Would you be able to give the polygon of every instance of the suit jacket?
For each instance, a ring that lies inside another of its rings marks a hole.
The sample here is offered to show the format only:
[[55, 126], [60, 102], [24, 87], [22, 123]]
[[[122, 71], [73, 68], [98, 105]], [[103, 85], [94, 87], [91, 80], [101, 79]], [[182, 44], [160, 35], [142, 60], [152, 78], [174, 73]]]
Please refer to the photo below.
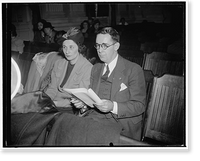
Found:
[[[66, 83], [64, 84], [63, 88], [88, 88], [90, 83], [90, 77], [92, 66], [92, 64], [85, 58], [80, 54], [79, 58], [72, 71]], [[52, 72], [51, 79], [51, 83], [46, 91], [46, 94], [49, 95], [52, 100], [59, 100], [67, 98], [69, 98], [69, 97], [66, 93], [62, 92], [62, 90], [60, 87], [61, 84], [63, 80], [67, 69], [68, 63], [68, 62], [65, 58], [61, 59], [56, 61]]]
[[[111, 91], [111, 101], [116, 101], [118, 105], [118, 115], [115, 116], [119, 121], [122, 125], [123, 129], [122, 134], [123, 135], [139, 140], [140, 140], [141, 134], [141, 127], [142, 115], [145, 110], [146, 89], [144, 76], [142, 68], [137, 64], [129, 61], [119, 56], [118, 59], [115, 69], [113, 71], [114, 73]], [[104, 64], [103, 63], [99, 63], [94, 65], [92, 70], [91, 77], [91, 82], [90, 86], [97, 94], [99, 89], [101, 76], [102, 76]], [[107, 118], [111, 118], [113, 116], [109, 113], [105, 115]]]

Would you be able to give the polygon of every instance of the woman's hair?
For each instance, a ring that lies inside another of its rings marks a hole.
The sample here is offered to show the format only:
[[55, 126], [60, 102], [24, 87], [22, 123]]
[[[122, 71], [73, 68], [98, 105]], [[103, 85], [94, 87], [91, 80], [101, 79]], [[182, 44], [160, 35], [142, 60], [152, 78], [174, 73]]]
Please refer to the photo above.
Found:
[[86, 20], [85, 20], [81, 23], [80, 28], [81, 31], [83, 28], [83, 24], [86, 23], [87, 23], [89, 29], [90, 25], [89, 22]]
[[109, 34], [113, 40], [113, 41], [118, 42], [120, 41], [120, 37], [119, 34], [114, 28], [110, 27], [105, 27], [101, 29], [97, 34], [97, 35], [100, 34]]
[[44, 25], [47, 21], [43, 19], [41, 19], [36, 23], [38, 24], [40, 22]]

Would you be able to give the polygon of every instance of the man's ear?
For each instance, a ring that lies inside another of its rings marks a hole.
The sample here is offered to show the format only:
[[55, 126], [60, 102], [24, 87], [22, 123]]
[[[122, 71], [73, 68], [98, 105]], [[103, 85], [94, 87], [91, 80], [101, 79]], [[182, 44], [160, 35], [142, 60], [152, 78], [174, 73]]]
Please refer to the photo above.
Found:
[[120, 43], [118, 42], [116, 42], [114, 46], [114, 49], [117, 51], [119, 48], [120, 47]]

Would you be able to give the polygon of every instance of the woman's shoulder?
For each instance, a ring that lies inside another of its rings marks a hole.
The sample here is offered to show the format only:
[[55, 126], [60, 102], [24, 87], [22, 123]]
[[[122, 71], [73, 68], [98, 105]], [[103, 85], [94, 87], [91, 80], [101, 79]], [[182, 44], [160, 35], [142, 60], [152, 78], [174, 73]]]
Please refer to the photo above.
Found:
[[91, 66], [92, 68], [93, 65], [87, 58], [82, 55], [81, 56], [82, 62], [84, 62], [83, 65], [86, 66]]

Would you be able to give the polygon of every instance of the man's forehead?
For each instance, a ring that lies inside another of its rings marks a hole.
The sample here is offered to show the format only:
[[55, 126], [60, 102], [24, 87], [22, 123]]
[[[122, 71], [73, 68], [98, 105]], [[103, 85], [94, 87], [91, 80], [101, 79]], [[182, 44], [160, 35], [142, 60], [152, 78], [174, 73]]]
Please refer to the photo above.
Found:
[[98, 42], [103, 43], [107, 43], [112, 42], [112, 39], [110, 35], [108, 34], [98, 34], [96, 40], [97, 43], [100, 43]]

